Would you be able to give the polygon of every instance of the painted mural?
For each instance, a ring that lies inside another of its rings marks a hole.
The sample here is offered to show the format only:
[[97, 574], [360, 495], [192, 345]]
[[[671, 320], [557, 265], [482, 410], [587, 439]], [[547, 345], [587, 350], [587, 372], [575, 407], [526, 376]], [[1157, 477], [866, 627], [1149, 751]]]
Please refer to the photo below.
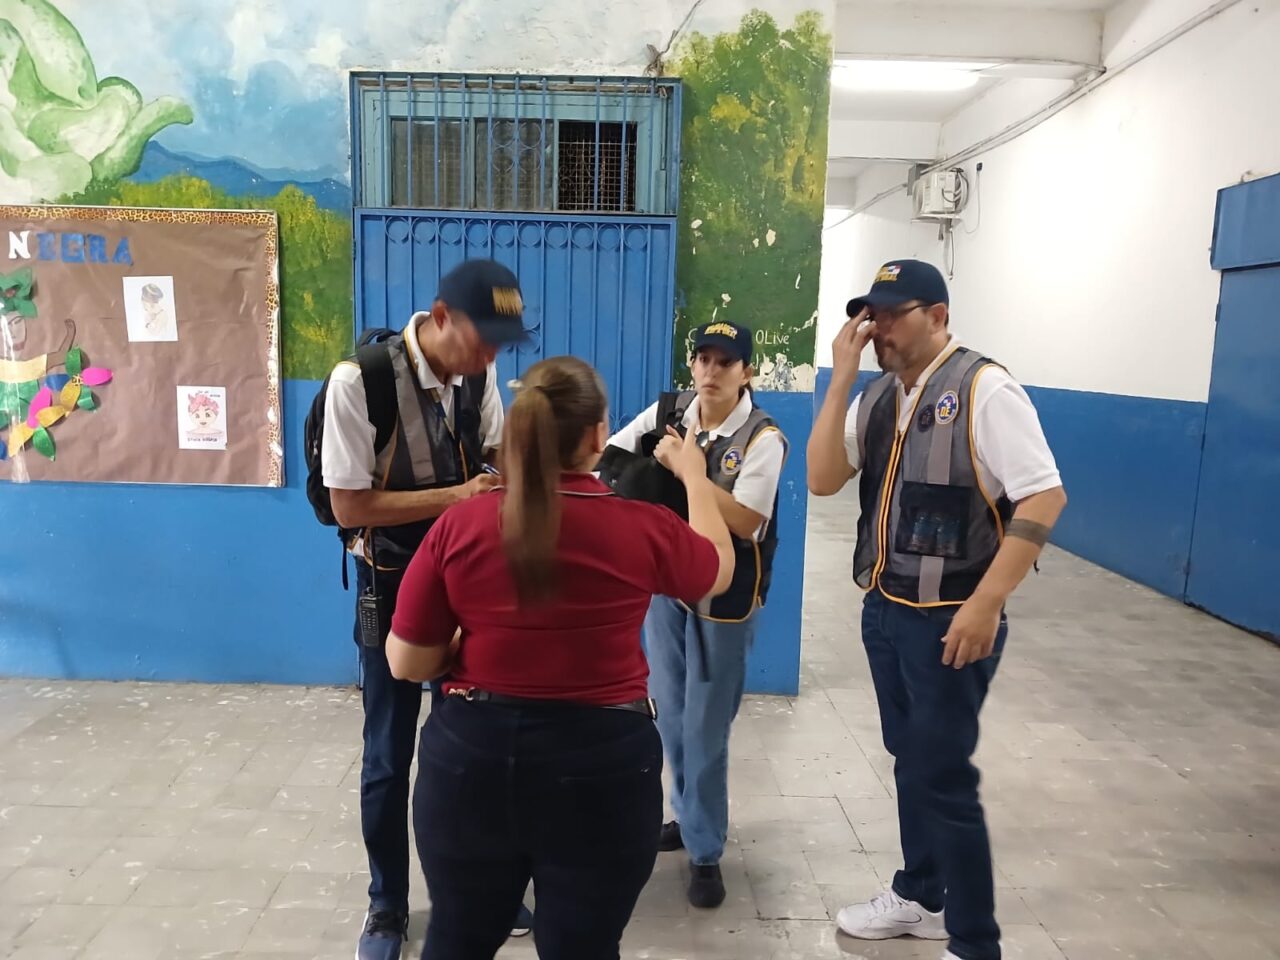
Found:
[[831, 40], [818, 13], [804, 12], [786, 29], [758, 10], [745, 17], [738, 31], [711, 36], [693, 34], [682, 46], [669, 70], [684, 80], [683, 169], [677, 275], [676, 370], [683, 368], [691, 328], [714, 319], [727, 319], [752, 327], [756, 337], [757, 386], [764, 390], [813, 391], [815, 375], [815, 343], [823, 209], [825, 193]]
[[285, 377], [319, 380], [351, 346], [352, 292], [347, 71], [352, 68], [639, 74], [651, 64], [653, 51], [668, 51], [665, 72], [683, 77], [687, 85], [678, 321], [680, 334], [712, 314], [741, 319], [757, 328], [761, 387], [811, 390], [825, 152], [830, 41], [821, 12], [797, 14], [795, 0], [659, 0], [643, 5], [611, 0], [585, 8], [574, 0], [551, 0], [505, 5], [492, 0], [459, 0], [425, 5], [406, 20], [403, 4], [320, 0], [305, 4], [268, 0], [0, 0], [0, 199], [9, 202], [58, 201], [79, 204], [274, 209], [281, 220], [282, 344]]

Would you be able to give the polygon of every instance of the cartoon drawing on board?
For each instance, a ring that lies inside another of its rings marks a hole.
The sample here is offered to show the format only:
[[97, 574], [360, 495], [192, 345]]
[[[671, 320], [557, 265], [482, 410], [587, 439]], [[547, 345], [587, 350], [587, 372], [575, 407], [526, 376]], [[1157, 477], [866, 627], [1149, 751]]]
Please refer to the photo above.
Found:
[[126, 318], [129, 340], [133, 342], [157, 342], [176, 341], [178, 336], [172, 277], [125, 277], [123, 281]]
[[179, 449], [208, 449], [225, 450], [227, 441], [226, 408], [226, 391], [224, 387], [195, 386], [178, 386], [179, 432]]

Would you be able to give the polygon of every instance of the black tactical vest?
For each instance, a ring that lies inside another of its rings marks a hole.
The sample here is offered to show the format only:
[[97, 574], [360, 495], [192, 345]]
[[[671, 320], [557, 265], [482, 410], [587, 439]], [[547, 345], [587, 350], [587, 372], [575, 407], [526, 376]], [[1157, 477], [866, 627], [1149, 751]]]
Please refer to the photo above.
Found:
[[994, 501], [982, 487], [972, 440], [973, 395], [978, 374], [994, 362], [975, 352], [959, 346], [942, 362], [919, 391], [906, 432], [898, 435], [898, 385], [894, 375], [881, 376], [866, 389], [859, 404], [857, 434], [862, 463], [860, 486], [861, 509], [853, 577], [863, 589], [879, 588], [889, 599], [915, 606], [960, 605], [971, 596], [996, 555], [1013, 508], [1004, 496]]
[[[419, 384], [414, 366], [401, 334], [384, 341], [392, 359], [398, 403], [397, 425], [390, 443], [376, 456], [376, 488], [391, 491], [412, 491], [442, 488], [464, 484], [482, 470], [483, 458], [480, 414], [487, 374], [466, 377], [460, 385], [443, 387], [452, 391], [453, 430], [449, 426], [436, 390], [424, 391]], [[430, 519], [375, 529], [376, 560], [379, 567], [405, 568], [435, 520]], [[366, 558], [371, 554], [366, 545]]]

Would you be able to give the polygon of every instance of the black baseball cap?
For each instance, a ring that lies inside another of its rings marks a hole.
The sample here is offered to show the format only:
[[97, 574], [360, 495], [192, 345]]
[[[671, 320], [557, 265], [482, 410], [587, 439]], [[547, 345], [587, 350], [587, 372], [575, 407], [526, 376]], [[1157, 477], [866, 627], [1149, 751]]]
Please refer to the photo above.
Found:
[[752, 333], [749, 328], [726, 321], [716, 321], [696, 328], [693, 345], [694, 356], [703, 348], [712, 348], [720, 350], [733, 359], [739, 360], [745, 365], [751, 364], [753, 350]]
[[918, 260], [900, 260], [887, 263], [880, 268], [870, 291], [864, 296], [850, 300], [846, 307], [847, 317], [855, 317], [866, 307], [873, 309], [895, 307], [913, 300], [923, 301], [927, 305], [941, 304], [949, 305], [949, 295], [946, 283], [940, 271], [932, 265]]
[[522, 342], [528, 337], [523, 325], [523, 302], [518, 280], [512, 270], [488, 258], [465, 261], [447, 273], [440, 281], [436, 299], [465, 313], [475, 326], [482, 340], [493, 346]]

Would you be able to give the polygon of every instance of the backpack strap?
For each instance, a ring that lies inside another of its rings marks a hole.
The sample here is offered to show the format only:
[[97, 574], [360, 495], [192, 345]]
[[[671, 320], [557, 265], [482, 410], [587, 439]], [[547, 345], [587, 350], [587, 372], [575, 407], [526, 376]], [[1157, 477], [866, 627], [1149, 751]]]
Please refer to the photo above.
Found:
[[679, 392], [663, 392], [658, 399], [656, 430], [662, 432], [675, 416], [677, 404], [680, 397]]
[[374, 454], [385, 449], [394, 432], [398, 416], [398, 402], [392, 358], [387, 345], [383, 343], [369, 343], [359, 347], [356, 352], [356, 358], [361, 370], [369, 420], [375, 428]]

